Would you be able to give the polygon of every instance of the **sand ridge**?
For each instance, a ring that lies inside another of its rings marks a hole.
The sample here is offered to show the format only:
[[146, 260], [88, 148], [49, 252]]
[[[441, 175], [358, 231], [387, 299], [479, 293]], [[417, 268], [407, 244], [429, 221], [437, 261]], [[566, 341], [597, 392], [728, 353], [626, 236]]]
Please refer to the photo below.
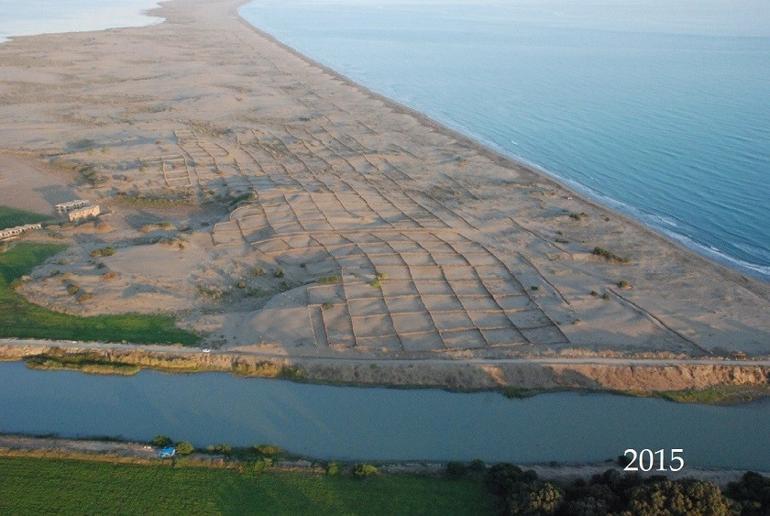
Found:
[[[21, 290], [33, 301], [65, 311], [84, 314], [163, 310], [178, 314], [185, 326], [207, 333], [206, 345], [227, 350], [304, 357], [497, 358], [520, 356], [729, 356], [736, 352], [757, 356], [770, 355], [770, 288], [703, 259], [617, 214], [585, 200], [546, 177], [498, 155], [293, 53], [237, 17], [238, 0], [173, 0], [155, 11], [167, 21], [151, 27], [19, 38], [0, 46], [0, 147], [32, 165], [60, 175], [82, 197], [101, 203], [111, 212], [101, 227], [62, 227], [60, 237], [75, 243], [58, 261], [39, 268]], [[85, 304], [68, 297], [61, 278], [85, 288], [92, 296]], [[116, 255], [95, 260], [90, 251], [107, 244], [116, 248]], [[0, 170], [0, 177], [15, 177], [23, 167], [11, 164]]]

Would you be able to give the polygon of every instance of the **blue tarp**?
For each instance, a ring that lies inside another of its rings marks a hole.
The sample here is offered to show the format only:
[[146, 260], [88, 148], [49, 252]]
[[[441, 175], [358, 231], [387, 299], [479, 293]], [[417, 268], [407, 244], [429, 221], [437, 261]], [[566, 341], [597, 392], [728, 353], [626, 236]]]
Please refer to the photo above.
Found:
[[167, 458], [174, 457], [176, 452], [176, 451], [175, 447], [164, 447], [166, 448], [162, 448], [159, 452], [159, 457], [162, 458]]

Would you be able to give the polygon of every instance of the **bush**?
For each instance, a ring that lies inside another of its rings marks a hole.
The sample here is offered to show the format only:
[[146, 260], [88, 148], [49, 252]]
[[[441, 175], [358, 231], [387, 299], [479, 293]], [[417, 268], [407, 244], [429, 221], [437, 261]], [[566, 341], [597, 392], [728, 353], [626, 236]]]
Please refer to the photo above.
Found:
[[270, 468], [273, 464], [273, 460], [270, 458], [263, 458], [254, 462], [253, 467], [253, 471], [258, 474], [263, 472]]
[[326, 470], [326, 474], [330, 476], [338, 476], [341, 472], [341, 468], [339, 464], [335, 462], [332, 462], [327, 465]]
[[513, 491], [517, 484], [524, 482], [531, 482], [537, 480], [537, 475], [531, 470], [526, 472], [517, 466], [511, 464], [503, 463], [492, 466], [487, 472], [485, 476], [485, 483], [488, 489], [494, 494], [500, 496], [504, 496]]
[[187, 441], [183, 441], [176, 445], [176, 452], [181, 455], [189, 455], [194, 452], [195, 448], [191, 443]]
[[359, 478], [363, 478], [373, 476], [378, 474], [378, 469], [376, 466], [369, 464], [356, 464], [353, 469], [353, 475]]
[[115, 254], [115, 249], [110, 246], [105, 247], [92, 250], [90, 254], [91, 257], [106, 257], [111, 256]]
[[157, 435], [151, 439], [150, 444], [157, 447], [166, 447], [172, 444], [172, 441], [170, 437], [163, 435]]

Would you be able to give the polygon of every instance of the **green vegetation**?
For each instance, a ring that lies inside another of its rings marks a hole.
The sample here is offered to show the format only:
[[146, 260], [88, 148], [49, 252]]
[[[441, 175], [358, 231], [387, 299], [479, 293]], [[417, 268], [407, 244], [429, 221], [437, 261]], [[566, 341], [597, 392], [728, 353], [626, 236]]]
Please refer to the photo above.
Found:
[[682, 403], [693, 403], [719, 405], [736, 404], [745, 403], [770, 396], [770, 386], [764, 385], [722, 385], [701, 389], [690, 389], [675, 391], [663, 391], [655, 392], [654, 395], [670, 401]]
[[328, 276], [325, 276], [318, 279], [318, 283], [322, 285], [335, 284], [340, 282], [341, 280], [341, 276], [339, 275], [332, 275]]
[[380, 472], [376, 466], [369, 464], [356, 464], [353, 469], [352, 472], [354, 476], [360, 478], [364, 478], [374, 476]]
[[385, 273], [379, 272], [378, 272], [373, 280], [369, 283], [371, 287], [376, 288], [381, 288], [382, 283], [386, 278], [387, 277]]
[[608, 261], [618, 263], [628, 263], [630, 260], [627, 258], [619, 256], [606, 249], [599, 247], [595, 247], [592, 252], [593, 255], [601, 257]]
[[162, 192], [147, 192], [141, 193], [127, 192], [118, 192], [115, 198], [126, 204], [139, 208], [170, 208], [178, 206], [187, 206], [194, 205], [196, 202], [192, 194], [188, 192], [164, 191]]
[[0, 229], [1, 229], [28, 224], [39, 223], [50, 219], [49, 216], [12, 208], [0, 206]]
[[128, 376], [136, 374], [140, 371], [140, 367], [133, 364], [111, 361], [103, 359], [99, 354], [91, 352], [70, 353], [60, 352], [52, 352], [28, 357], [24, 360], [28, 367], [35, 369], [74, 370], [94, 374], [100, 374], [121, 375]]
[[182, 441], [176, 445], [176, 450], [177, 454], [184, 456], [184, 455], [188, 455], [192, 454], [195, 450], [194, 446], [190, 442], [186, 441]]
[[492, 500], [480, 482], [471, 480], [448, 481], [438, 478], [406, 476], [380, 476], [362, 481], [346, 476], [313, 475], [300, 473], [237, 471], [219, 469], [161, 466], [148, 466], [65, 460], [22, 458], [0, 458], [0, 514], [39, 514], [53, 512], [68, 514], [218, 514], [323, 515], [355, 514], [378, 515], [411, 514], [433, 515], [460, 514], [493, 514]]
[[569, 217], [574, 220], [580, 221], [584, 218], [588, 217], [587, 213], [583, 212], [578, 213], [574, 212], [570, 212], [572, 213], [569, 213]]
[[0, 253], [0, 337], [19, 337], [95, 341], [147, 343], [179, 343], [187, 345], [197, 344], [199, 336], [176, 327], [172, 317], [165, 315], [126, 314], [83, 317], [56, 312], [28, 302], [14, 290], [13, 283], [52, 256], [62, 251], [65, 247], [58, 245], [21, 242]]

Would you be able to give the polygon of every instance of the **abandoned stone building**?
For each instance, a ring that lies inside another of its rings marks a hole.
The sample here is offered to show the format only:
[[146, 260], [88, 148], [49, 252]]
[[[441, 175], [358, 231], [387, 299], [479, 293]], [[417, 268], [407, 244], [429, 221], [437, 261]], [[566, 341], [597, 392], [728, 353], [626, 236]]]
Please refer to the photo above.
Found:
[[61, 215], [63, 215], [71, 211], [80, 209], [91, 205], [90, 201], [86, 200], [75, 200], [55, 205], [56, 212]]
[[75, 222], [93, 217], [97, 217], [101, 213], [99, 205], [93, 205], [71, 210], [67, 214], [70, 222]]
[[24, 233], [29, 231], [38, 230], [42, 228], [42, 224], [36, 223], [38, 224], [28, 224], [20, 226], [13, 227], [0, 230], [0, 240], [4, 240], [14, 238], [19, 236]]

